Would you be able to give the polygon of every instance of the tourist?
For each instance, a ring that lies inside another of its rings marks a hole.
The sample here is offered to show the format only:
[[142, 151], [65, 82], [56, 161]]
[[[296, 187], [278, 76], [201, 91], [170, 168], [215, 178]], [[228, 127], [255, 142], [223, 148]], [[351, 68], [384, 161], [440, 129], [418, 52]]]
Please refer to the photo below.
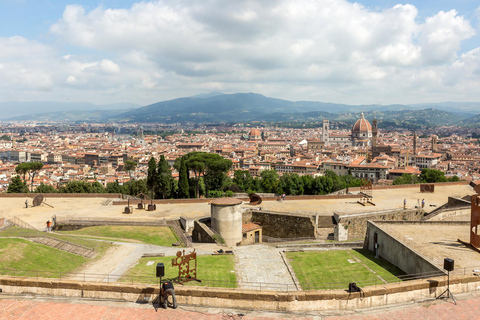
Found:
[[25, 202], [26, 208], [28, 208], [28, 200], [27, 198]]
[[173, 283], [170, 281], [165, 281], [162, 286], [162, 290], [161, 295], [163, 298], [163, 306], [166, 310], [168, 303], [168, 296], [171, 295], [172, 297], [172, 303], [173, 303], [172, 307], [175, 309], [177, 308], [177, 304], [175, 294]]
[[404, 206], [404, 209], [406, 209], [407, 200], [405, 198], [403, 202]]
[[50, 228], [51, 224], [50, 220], [47, 220], [46, 224], [47, 228], [46, 226], [46, 231], [49, 232], [51, 231], [51, 226]]

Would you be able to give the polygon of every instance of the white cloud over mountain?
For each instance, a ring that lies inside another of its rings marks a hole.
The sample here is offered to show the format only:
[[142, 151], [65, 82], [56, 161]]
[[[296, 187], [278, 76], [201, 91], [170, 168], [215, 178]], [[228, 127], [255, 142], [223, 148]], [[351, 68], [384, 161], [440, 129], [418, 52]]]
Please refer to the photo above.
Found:
[[247, 92], [252, 91], [275, 97], [293, 100], [315, 100], [348, 103], [407, 103], [449, 100], [480, 101], [480, 76], [480, 48], [461, 52], [462, 41], [472, 38], [476, 33], [476, 22], [468, 21], [454, 10], [438, 13], [421, 21], [414, 5], [397, 5], [384, 11], [373, 11], [359, 4], [342, 0], [262, 1], [168, 1], [140, 2], [127, 9], [112, 9], [101, 7], [89, 10], [79, 5], [68, 5], [57, 22], [51, 25], [50, 32], [55, 41], [50, 45], [20, 37], [0, 38], [0, 87], [36, 95], [36, 100], [46, 99], [49, 94], [59, 98], [70, 97], [74, 100], [88, 100], [101, 103], [125, 101], [148, 103], [206, 91]]

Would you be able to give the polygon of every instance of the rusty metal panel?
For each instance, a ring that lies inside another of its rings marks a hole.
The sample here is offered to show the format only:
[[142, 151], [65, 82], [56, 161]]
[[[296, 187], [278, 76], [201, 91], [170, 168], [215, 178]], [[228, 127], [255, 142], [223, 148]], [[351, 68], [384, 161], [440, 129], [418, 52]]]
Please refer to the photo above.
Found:
[[478, 230], [480, 222], [480, 198], [479, 194], [476, 194], [471, 197], [471, 214], [470, 237], [470, 244], [474, 246], [475, 248], [479, 249], [480, 247], [480, 237], [478, 234]]
[[[182, 283], [190, 281], [197, 281], [197, 271], [196, 273], [197, 266], [197, 262], [195, 248], [194, 251], [189, 254], [185, 254], [185, 250], [177, 252], [176, 257], [172, 259], [172, 266], [178, 266], [179, 268], [178, 283]], [[195, 265], [191, 265], [192, 262]]]
[[252, 205], [258, 205], [262, 203], [262, 198], [258, 195], [256, 193], [253, 193], [249, 194], [250, 201], [249, 204]]
[[434, 193], [435, 185], [433, 184], [420, 184], [420, 192], [423, 193], [425, 192]]

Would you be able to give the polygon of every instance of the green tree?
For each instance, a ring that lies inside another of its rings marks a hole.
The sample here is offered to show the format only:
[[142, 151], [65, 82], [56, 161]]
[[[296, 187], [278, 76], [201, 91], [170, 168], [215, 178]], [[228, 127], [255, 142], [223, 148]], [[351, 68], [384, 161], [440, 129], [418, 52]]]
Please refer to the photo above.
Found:
[[7, 189], [7, 193], [27, 193], [29, 192], [28, 188], [26, 184], [21, 178], [19, 175], [17, 175], [13, 177]]
[[57, 190], [54, 186], [50, 185], [47, 185], [42, 182], [41, 182], [39, 186], [36, 188], [35, 193], [56, 193], [57, 191]]
[[181, 156], [180, 165], [178, 169], [177, 169], [179, 173], [178, 188], [178, 197], [183, 198], [189, 198], [189, 181], [187, 168], [185, 162], [185, 160]]
[[283, 175], [282, 175], [279, 180], [279, 186], [281, 190], [279, 193], [284, 193], [288, 195], [302, 195], [304, 191], [303, 182], [303, 181], [298, 175], [298, 174], [291, 173], [287, 173]]
[[169, 198], [171, 194], [172, 190], [172, 180], [173, 180], [171, 171], [170, 166], [162, 154], [158, 163], [157, 172], [157, 189], [159, 196], [163, 199]]
[[262, 170], [260, 174], [260, 185], [261, 191], [265, 192], [266, 193], [276, 193], [280, 191], [279, 188], [279, 178], [278, 173], [274, 170]]
[[60, 187], [59, 192], [62, 193], [92, 193], [93, 191], [92, 184], [87, 181], [82, 180], [80, 181], [70, 181], [65, 184], [65, 185]]
[[256, 191], [254, 178], [252, 177], [248, 170], [237, 170], [234, 172], [234, 176], [233, 181], [242, 191], [246, 192], [250, 190], [251, 191]]
[[91, 192], [94, 193], [106, 193], [106, 189], [105, 188], [100, 182], [96, 181], [92, 183], [92, 188]]
[[401, 177], [396, 178], [392, 183], [394, 185], [412, 184], [419, 183], [420, 181], [418, 177], [416, 175], [404, 173]]
[[28, 172], [31, 183], [30, 190], [33, 190], [33, 187], [34, 179], [36, 175], [43, 167], [44, 166], [43, 163], [39, 162], [30, 162], [28, 167], [29, 171]]
[[106, 192], [109, 193], [119, 193], [123, 194], [125, 193], [124, 186], [121, 185], [117, 182], [119, 181], [117, 181], [113, 182], [107, 183]]
[[137, 166], [137, 164], [136, 162], [131, 160], [127, 160], [124, 165], [124, 169], [129, 175], [131, 181], [132, 179], [132, 174], [135, 170]]
[[33, 191], [33, 187], [34, 179], [39, 170], [43, 169], [43, 163], [39, 162], [26, 162], [20, 164], [16, 166], [15, 170], [17, 174], [21, 174], [23, 178], [23, 181], [26, 182], [26, 175], [28, 172], [30, 183], [30, 190]]
[[29, 166], [28, 163], [19, 163], [15, 168], [16, 173], [22, 176], [22, 180], [26, 183], [26, 174], [27, 174], [29, 170]]
[[135, 196], [141, 193], [148, 194], [149, 189], [147, 186], [147, 180], [145, 179], [141, 179], [137, 180], [132, 180], [127, 182], [123, 185], [124, 189], [124, 193], [128, 195]]
[[426, 168], [421, 170], [420, 179], [424, 182], [430, 183], [441, 182], [446, 182], [447, 178], [445, 177], [445, 173], [439, 170]]
[[155, 194], [155, 190], [157, 183], [157, 165], [154, 157], [151, 157], [148, 163], [147, 176], [146, 185], [152, 197], [153, 198]]

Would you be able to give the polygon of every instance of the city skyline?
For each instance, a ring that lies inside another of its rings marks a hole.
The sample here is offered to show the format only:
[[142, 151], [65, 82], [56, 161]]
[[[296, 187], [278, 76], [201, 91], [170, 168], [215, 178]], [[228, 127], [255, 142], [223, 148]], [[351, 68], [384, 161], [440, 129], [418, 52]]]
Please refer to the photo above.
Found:
[[398, 4], [394, 1], [365, 0], [355, 3], [343, 0], [321, 1], [229, 2], [221, 1], [199, 2], [155, 1], [144, 2], [105, 0], [101, 1], [54, 1], [0, 0], [0, 17], [3, 21], [0, 35], [0, 101], [86, 101], [99, 104], [128, 102], [143, 105], [176, 98], [215, 91], [227, 93], [252, 92], [292, 101], [307, 100], [351, 104], [405, 104], [450, 101], [480, 101], [480, 45], [478, 33], [480, 7], [473, 1], [411, 1], [407, 4]]

